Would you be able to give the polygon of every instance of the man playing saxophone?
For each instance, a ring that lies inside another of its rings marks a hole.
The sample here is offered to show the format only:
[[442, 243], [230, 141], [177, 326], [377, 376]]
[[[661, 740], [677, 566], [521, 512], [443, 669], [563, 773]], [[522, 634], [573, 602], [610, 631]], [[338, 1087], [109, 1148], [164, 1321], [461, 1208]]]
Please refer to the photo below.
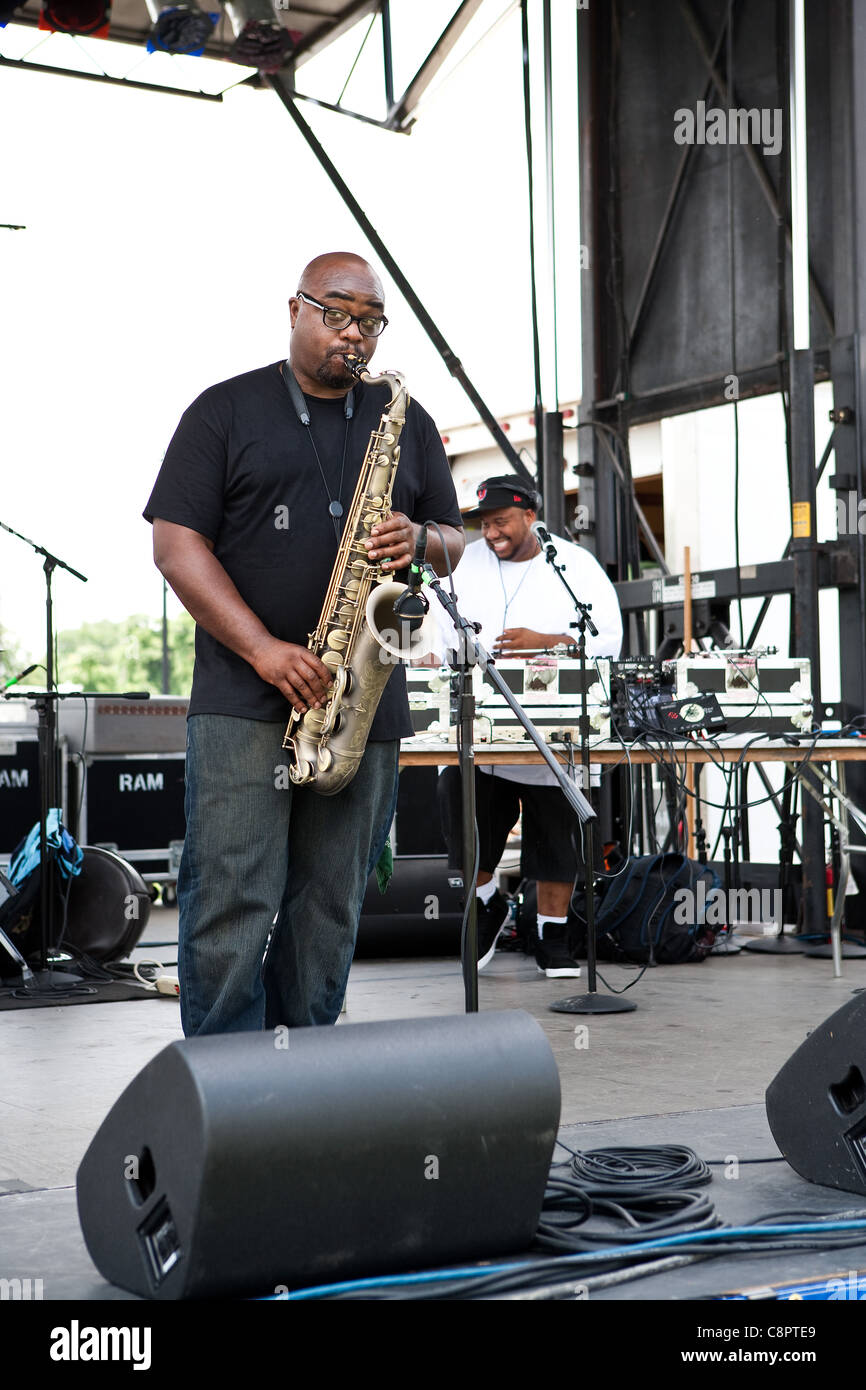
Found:
[[[318, 621], [368, 442], [387, 404], [387, 390], [355, 379], [346, 359], [372, 358], [386, 324], [382, 284], [370, 264], [352, 253], [317, 256], [304, 270], [290, 305], [290, 357], [209, 388], [186, 410], [172, 439], [144, 514], [153, 523], [155, 563], [196, 623], [196, 657], [187, 731], [185, 846], [178, 879], [180, 1010], [186, 1035], [332, 1023], [340, 1015], [367, 878], [385, 843], [395, 807], [399, 739], [411, 733], [403, 668], [396, 663], [378, 704], [358, 771], [343, 791], [324, 797], [314, 787], [292, 785], [282, 744], [288, 716], [324, 707], [332, 673], [306, 644]], [[464, 548], [460, 513], [441, 439], [430, 416], [413, 400], [409, 402], [389, 513], [373, 527], [364, 548], [388, 579], [409, 564], [421, 522], [438, 521], [453, 566]], [[426, 557], [440, 573], [446, 569], [442, 544], [431, 527]]]

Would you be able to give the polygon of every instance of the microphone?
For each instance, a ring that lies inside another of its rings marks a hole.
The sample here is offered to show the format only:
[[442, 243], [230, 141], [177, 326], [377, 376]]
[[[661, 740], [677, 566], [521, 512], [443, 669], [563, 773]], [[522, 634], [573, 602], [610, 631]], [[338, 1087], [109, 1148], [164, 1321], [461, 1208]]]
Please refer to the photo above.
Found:
[[428, 536], [428, 524], [424, 523], [421, 527], [416, 541], [415, 550], [409, 569], [409, 582], [414, 592], [419, 593], [423, 578], [421, 567], [425, 560]]
[[16, 676], [4, 686], [4, 689], [8, 689], [13, 685], [18, 683], [38, 668], [38, 665], [35, 664], [28, 667]]
[[416, 542], [414, 554], [409, 567], [408, 585], [404, 592], [397, 600], [394, 606], [395, 615], [408, 622], [413, 631], [419, 627], [429, 608], [428, 601], [422, 592], [423, 573], [421, 567], [425, 558], [427, 544], [428, 528], [426, 523], [421, 526]]
[[536, 521], [531, 525], [530, 529], [543, 548], [547, 550], [548, 555], [557, 553], [553, 542], [553, 538], [544, 524], [540, 521]]

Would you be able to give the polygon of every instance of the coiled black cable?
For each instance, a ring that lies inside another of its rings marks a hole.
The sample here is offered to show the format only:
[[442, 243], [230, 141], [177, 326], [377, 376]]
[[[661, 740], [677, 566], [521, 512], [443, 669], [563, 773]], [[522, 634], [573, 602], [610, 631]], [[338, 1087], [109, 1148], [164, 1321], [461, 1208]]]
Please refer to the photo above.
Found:
[[[708, 1196], [690, 1189], [712, 1181], [711, 1169], [691, 1150], [677, 1145], [645, 1147], [622, 1147], [570, 1153], [572, 1157], [553, 1166], [544, 1197], [536, 1240], [542, 1248], [577, 1253], [615, 1242], [627, 1244], [679, 1233], [710, 1229], [722, 1224]], [[603, 1223], [589, 1228], [591, 1218], [604, 1218]]]

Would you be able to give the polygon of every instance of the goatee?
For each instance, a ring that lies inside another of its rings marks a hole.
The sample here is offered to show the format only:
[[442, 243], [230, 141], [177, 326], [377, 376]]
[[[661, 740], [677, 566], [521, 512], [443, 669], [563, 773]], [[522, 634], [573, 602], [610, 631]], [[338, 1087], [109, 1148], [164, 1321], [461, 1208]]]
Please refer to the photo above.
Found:
[[352, 386], [354, 379], [342, 355], [336, 354], [326, 359], [316, 370], [316, 377], [322, 384], [331, 387]]

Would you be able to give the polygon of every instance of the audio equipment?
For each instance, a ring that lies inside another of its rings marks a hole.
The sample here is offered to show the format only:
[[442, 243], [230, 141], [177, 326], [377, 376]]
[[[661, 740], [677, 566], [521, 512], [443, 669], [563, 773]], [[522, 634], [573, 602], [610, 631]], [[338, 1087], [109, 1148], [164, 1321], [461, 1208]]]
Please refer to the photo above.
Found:
[[660, 700], [650, 707], [649, 713], [656, 722], [659, 730], [670, 736], [687, 737], [698, 731], [720, 732], [727, 728], [726, 720], [715, 695], [702, 694], [685, 699], [669, 701]]
[[397, 803], [393, 833], [393, 848], [395, 856], [437, 856], [445, 853], [445, 844], [440, 822], [437, 797], [438, 771], [437, 767], [403, 767], [399, 774]]
[[[526, 660], [504, 659], [496, 661], [496, 670], [548, 741], [579, 740], [582, 690], [585, 682], [590, 733], [604, 739], [610, 736], [609, 683], [610, 662], [606, 659], [593, 660], [583, 675], [578, 660], [542, 654]], [[446, 666], [438, 669], [410, 668], [407, 672], [411, 718], [417, 736], [426, 732], [444, 742], [456, 742], [456, 683], [451, 691], [453, 677]], [[485, 681], [479, 667], [473, 667], [472, 674], [476, 711], [475, 736], [477, 742], [498, 742], [529, 741], [528, 736], [502, 694]], [[404, 741], [404, 748], [428, 746], [430, 739], [420, 739], [415, 743]]]
[[560, 1090], [556, 1064], [542, 1028], [525, 1011], [511, 1011], [201, 1037], [173, 1043], [154, 1058], [123, 1092], [94, 1137], [77, 1172], [78, 1211], [86, 1246], [100, 1273], [110, 1282], [145, 1297], [157, 1299], [256, 1295], [336, 1280], [520, 1253], [528, 1248], [537, 1226], [559, 1120]]
[[766, 1091], [767, 1121], [778, 1147], [790, 1165], [808, 1181], [866, 1195], [866, 994], [858, 994], [813, 1031], [783, 1066]]
[[730, 733], [764, 732], [768, 735], [807, 732], [813, 727], [813, 712], [810, 661], [806, 658], [782, 658], [766, 650], [747, 651], [721, 649], [691, 654], [665, 665], [675, 673], [674, 698], [681, 700], [715, 695]]
[[[9, 858], [40, 815], [39, 774], [39, 756], [36, 729], [18, 723], [0, 726], [0, 857]], [[60, 740], [58, 746], [58, 771], [57, 784], [61, 809], [65, 819], [68, 802], [68, 758], [65, 740]]]
[[406, 667], [406, 677], [410, 717], [413, 729], [418, 734], [434, 724], [439, 728], [447, 727], [450, 692], [450, 682], [451, 674], [448, 668]]
[[171, 883], [175, 881], [185, 834], [184, 783], [185, 754], [179, 753], [87, 757], [80, 838], [114, 851], [136, 867], [149, 883]]
[[[189, 701], [188, 696], [156, 695], [144, 700], [134, 700], [119, 696], [97, 694], [87, 700], [72, 695], [58, 702], [57, 723], [59, 735], [66, 740], [70, 752], [79, 754], [186, 753], [186, 723]], [[20, 711], [21, 723], [35, 736], [38, 721], [35, 711], [29, 707]]]
[[185, 833], [184, 795], [185, 754], [177, 753], [166, 755], [117, 756], [98, 756], [87, 759], [86, 782], [81, 821], [81, 838], [89, 843], [114, 844], [125, 857], [127, 851], [165, 849], [172, 841], [183, 840]]
[[83, 846], [82, 873], [70, 883], [65, 930], [61, 944], [88, 955], [92, 960], [109, 962], [125, 959], [138, 943], [150, 917], [151, 901], [146, 885], [137, 870], [118, 855], [99, 847]]
[[541, 521], [537, 521], [531, 524], [530, 529], [548, 556], [556, 556], [557, 552], [554, 544], [553, 537], [545, 525]]
[[[47, 942], [51, 951], [85, 954], [96, 962], [121, 961], [134, 949], [149, 919], [151, 902], [146, 885], [136, 870], [118, 855], [100, 848], [83, 846], [80, 874], [69, 879], [55, 881], [58, 903], [55, 914], [55, 940]], [[4, 926], [20, 954], [32, 963], [38, 959], [41, 946], [39, 903], [42, 879], [36, 870], [35, 893], [27, 893], [22, 885], [19, 912], [16, 897], [9, 901]]]
[[[449, 869], [446, 854], [416, 853], [394, 856], [392, 879], [383, 895], [379, 890], [375, 872], [370, 875], [361, 912], [355, 958], [376, 957], [403, 958], [422, 955], [459, 956], [464, 903], [462, 874], [459, 869]], [[434, 788], [429, 815], [439, 824], [436, 796]], [[435, 781], [436, 769], [419, 768], [406, 771], [432, 772]]]

